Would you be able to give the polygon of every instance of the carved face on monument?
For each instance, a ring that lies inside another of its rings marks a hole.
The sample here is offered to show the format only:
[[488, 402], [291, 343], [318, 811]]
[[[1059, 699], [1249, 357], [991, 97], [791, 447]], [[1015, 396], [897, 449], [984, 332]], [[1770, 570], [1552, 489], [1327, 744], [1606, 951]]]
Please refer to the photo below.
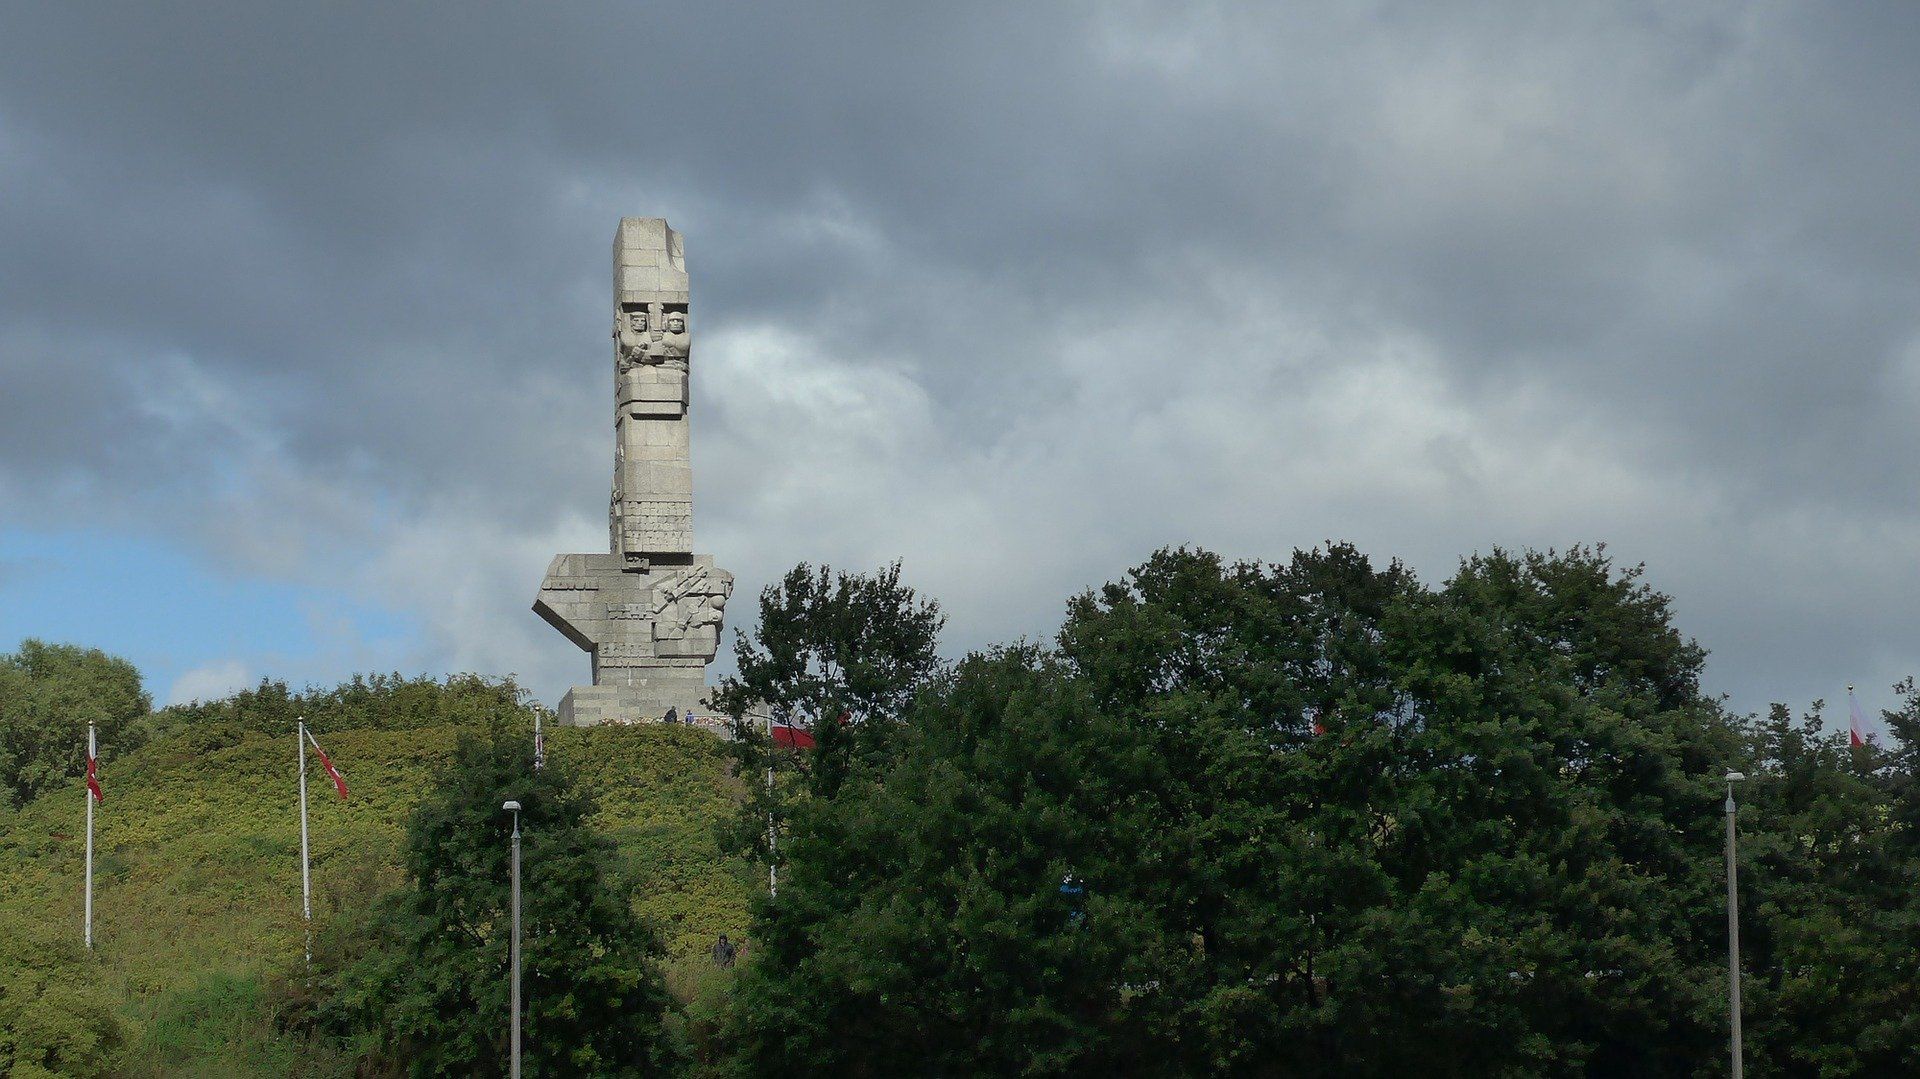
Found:
[[686, 334], [686, 323], [685, 314], [678, 312], [670, 312], [665, 318], [666, 332], [674, 334]]
[[644, 333], [649, 329], [648, 314], [645, 309], [633, 309], [626, 312], [627, 328], [631, 331], [637, 333]]

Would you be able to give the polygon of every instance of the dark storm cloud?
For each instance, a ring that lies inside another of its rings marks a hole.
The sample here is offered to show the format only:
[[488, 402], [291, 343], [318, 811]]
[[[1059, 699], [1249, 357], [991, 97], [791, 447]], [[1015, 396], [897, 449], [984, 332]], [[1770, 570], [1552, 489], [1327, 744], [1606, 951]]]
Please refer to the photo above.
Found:
[[1696, 5], [1005, 6], [41, 5], [14, 11], [0, 53], [0, 523], [46, 522], [102, 497], [260, 569], [307, 576], [426, 611], [436, 661], [518, 669], [551, 690], [562, 662], [524, 616], [525, 593], [556, 542], [592, 542], [605, 485], [606, 249], [616, 215], [664, 214], [688, 236], [705, 366], [695, 385], [702, 531], [750, 586], [800, 557], [907, 558], [952, 600], [965, 643], [1047, 628], [1065, 592], [1108, 576], [1158, 542], [1196, 539], [1252, 555], [1348, 534], [1442, 576], [1458, 552], [1608, 538], [1673, 593], [1739, 702], [1815, 693], [1841, 669], [1884, 678], [1913, 667], [1915, 406], [1920, 403], [1920, 214], [1908, 190], [1919, 165], [1920, 15], [1900, 5], [1797, 9]]

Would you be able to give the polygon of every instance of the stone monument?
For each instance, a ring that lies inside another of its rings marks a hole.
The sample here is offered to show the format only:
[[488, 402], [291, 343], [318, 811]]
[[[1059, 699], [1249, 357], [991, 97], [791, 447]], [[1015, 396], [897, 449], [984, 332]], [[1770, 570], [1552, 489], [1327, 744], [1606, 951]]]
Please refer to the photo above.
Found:
[[558, 554], [549, 566], [532, 608], [592, 657], [593, 685], [573, 687], [559, 704], [559, 721], [571, 725], [655, 720], [705, 707], [705, 668], [717, 653], [724, 606], [733, 588], [732, 575], [714, 566], [712, 556], [694, 554], [689, 443], [689, 290], [681, 236], [659, 218], [621, 218], [613, 245], [615, 448], [607, 554]]

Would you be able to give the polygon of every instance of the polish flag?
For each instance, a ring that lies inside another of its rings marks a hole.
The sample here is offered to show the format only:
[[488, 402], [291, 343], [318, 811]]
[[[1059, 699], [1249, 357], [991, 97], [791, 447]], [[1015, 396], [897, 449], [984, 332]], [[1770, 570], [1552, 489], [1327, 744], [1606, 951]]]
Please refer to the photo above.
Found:
[[104, 795], [98, 779], [97, 770], [98, 763], [97, 758], [90, 749], [87, 762], [86, 777], [86, 786], [95, 802], [104, 803]]
[[348, 797], [348, 789], [343, 777], [324, 750], [319, 745], [309, 729], [307, 733], [308, 739], [319, 758], [326, 772], [334, 784], [340, 797], [345, 801]]
[[1853, 685], [1847, 686], [1850, 712], [1850, 742], [1853, 747], [1862, 747], [1872, 738], [1871, 730], [1858, 702], [1854, 695]]

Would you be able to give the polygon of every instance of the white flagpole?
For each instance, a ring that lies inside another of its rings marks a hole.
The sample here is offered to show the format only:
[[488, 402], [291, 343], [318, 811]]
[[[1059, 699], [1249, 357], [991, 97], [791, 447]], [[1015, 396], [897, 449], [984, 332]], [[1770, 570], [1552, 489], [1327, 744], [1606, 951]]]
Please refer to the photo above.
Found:
[[305, 930], [305, 960], [309, 966], [311, 962], [311, 917], [309, 851], [306, 782], [305, 753], [306, 735], [303, 716], [297, 723], [297, 727], [301, 844], [301, 866], [303, 897], [303, 919]]
[[88, 763], [90, 782], [83, 786], [83, 797], [86, 803], [86, 836], [84, 926], [85, 945], [90, 951], [93, 947], [92, 923], [93, 919], [93, 869], [94, 801], [91, 775], [97, 755], [97, 746], [94, 722], [90, 721], [88, 731]]

